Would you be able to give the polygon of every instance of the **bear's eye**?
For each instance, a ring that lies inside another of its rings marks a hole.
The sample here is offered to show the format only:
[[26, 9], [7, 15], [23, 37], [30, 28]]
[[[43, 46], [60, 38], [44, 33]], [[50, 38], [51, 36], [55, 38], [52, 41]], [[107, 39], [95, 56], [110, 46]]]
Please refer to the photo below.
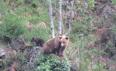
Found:
[[68, 37], [64, 38], [67, 40], [68, 40]]

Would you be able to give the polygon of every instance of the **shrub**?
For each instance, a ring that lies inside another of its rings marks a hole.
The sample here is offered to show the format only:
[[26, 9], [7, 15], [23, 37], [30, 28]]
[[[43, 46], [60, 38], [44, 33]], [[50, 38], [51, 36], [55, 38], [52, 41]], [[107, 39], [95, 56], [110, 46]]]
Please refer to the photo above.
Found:
[[47, 40], [49, 35], [50, 35], [49, 32], [49, 28], [43, 28], [39, 27], [39, 28], [36, 27], [34, 28], [30, 31], [25, 32], [23, 36], [26, 40], [30, 41], [32, 38], [33, 37], [42, 38], [43, 40]]
[[6, 16], [5, 16], [2, 24], [0, 24], [0, 37], [3, 39], [8, 38], [13, 39], [11, 38], [15, 38], [23, 34], [25, 31], [24, 25], [23, 25], [26, 21], [22, 18], [15, 15], [10, 14]]
[[39, 57], [37, 61], [37, 66], [38, 64], [36, 71], [70, 71], [70, 67], [69, 63], [66, 59], [62, 59], [54, 55], [43, 55]]
[[73, 23], [75, 24], [72, 24], [72, 28], [73, 26], [72, 30], [72, 34], [76, 34], [74, 33], [79, 34], [87, 35], [92, 32], [92, 29], [93, 31], [91, 20], [92, 22], [92, 17], [88, 17], [88, 15], [84, 15], [83, 17], [82, 15], [82, 20], [80, 20]]
[[89, 0], [88, 3], [88, 8], [92, 9], [96, 6], [94, 6], [95, 4], [95, 0]]
[[116, 0], [112, 0], [112, 2], [115, 6], [116, 4]]

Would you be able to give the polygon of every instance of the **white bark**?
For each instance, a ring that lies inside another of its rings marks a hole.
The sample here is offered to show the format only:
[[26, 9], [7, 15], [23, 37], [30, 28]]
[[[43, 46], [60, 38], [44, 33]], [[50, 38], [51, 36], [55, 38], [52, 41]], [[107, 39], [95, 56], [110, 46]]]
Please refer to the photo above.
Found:
[[55, 37], [54, 24], [53, 11], [52, 4], [51, 0], [48, 0], [49, 4], [49, 10], [50, 22], [51, 29], [52, 37], [53, 39]]
[[62, 28], [63, 24], [62, 19], [62, 0], [59, 0], [59, 24], [58, 28], [59, 34], [62, 34]]

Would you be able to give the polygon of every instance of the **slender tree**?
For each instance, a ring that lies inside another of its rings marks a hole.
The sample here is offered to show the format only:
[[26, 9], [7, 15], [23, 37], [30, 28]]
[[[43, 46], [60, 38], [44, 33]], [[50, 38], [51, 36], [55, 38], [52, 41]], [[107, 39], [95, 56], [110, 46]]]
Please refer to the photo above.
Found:
[[49, 10], [50, 22], [51, 29], [52, 37], [53, 39], [55, 37], [54, 24], [53, 11], [52, 4], [51, 0], [48, 0], [49, 4]]
[[62, 28], [63, 24], [62, 19], [62, 0], [59, 0], [59, 24], [58, 28], [59, 34], [62, 34]]

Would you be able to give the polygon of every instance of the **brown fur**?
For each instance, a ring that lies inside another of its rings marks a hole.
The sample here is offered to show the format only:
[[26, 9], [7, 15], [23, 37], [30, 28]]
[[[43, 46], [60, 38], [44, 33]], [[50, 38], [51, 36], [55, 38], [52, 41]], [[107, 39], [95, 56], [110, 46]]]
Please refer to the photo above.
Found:
[[64, 49], [68, 46], [68, 44], [69, 40], [67, 36], [63, 35], [59, 36], [56, 36], [56, 37], [49, 40], [43, 45], [43, 50], [45, 54], [50, 54], [51, 53], [55, 54], [59, 56], [63, 56]]

